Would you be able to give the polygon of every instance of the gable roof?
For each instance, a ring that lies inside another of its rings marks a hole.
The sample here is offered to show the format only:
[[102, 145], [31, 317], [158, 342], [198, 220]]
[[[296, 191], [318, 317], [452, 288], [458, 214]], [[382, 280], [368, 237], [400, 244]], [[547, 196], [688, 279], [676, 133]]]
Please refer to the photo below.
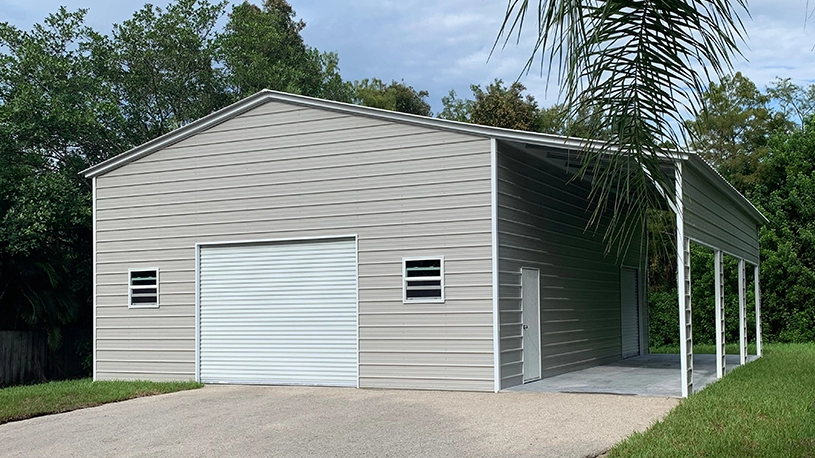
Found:
[[[386, 110], [263, 89], [257, 93], [193, 122], [93, 166], [81, 172], [88, 178], [97, 177], [153, 153], [238, 116], [270, 101], [275, 101], [368, 117], [476, 136], [558, 149], [578, 151], [594, 145], [603, 145], [600, 142], [578, 138], [508, 129], [460, 122]], [[752, 204], [705, 161], [693, 153], [681, 153], [668, 159], [685, 161], [711, 179], [712, 183], [732, 199], [750, 216], [759, 223], [766, 223], [767, 219]]]

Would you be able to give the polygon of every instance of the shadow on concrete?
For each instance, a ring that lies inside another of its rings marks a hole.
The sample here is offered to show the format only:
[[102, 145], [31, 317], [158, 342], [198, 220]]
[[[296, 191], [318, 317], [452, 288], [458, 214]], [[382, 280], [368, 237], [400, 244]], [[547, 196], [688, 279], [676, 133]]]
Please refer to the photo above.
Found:
[[[680, 366], [680, 358], [678, 354], [651, 354], [626, 359], [621, 361], [555, 376], [509, 388], [506, 391], [583, 393], [599, 393], [664, 397], [681, 397]], [[694, 393], [716, 380], [715, 355], [701, 354], [693, 356], [694, 374]], [[727, 371], [739, 366], [739, 355], [727, 355]], [[749, 355], [748, 362], [757, 358]]]

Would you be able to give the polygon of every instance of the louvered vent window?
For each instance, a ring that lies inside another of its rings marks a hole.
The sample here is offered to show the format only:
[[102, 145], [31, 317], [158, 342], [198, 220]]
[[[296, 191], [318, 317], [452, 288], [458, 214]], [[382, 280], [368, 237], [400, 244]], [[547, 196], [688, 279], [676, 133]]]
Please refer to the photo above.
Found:
[[129, 308], [139, 308], [150, 307], [155, 308], [159, 306], [158, 299], [158, 269], [129, 269]]
[[407, 258], [403, 260], [403, 302], [444, 302], [444, 285], [443, 258], [440, 257], [436, 258]]

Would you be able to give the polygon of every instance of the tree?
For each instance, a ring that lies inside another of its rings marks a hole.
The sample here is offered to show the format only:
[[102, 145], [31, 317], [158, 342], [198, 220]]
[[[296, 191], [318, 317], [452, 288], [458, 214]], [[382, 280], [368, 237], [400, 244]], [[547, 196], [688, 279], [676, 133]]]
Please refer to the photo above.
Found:
[[[737, 43], [744, 30], [738, 14], [747, 7], [745, 1], [691, 1], [653, 2], [645, 0], [596, 2], [592, 1], [538, 0], [534, 14], [536, 39], [531, 56], [523, 70], [529, 71], [539, 53], [550, 74], [556, 74], [565, 108], [575, 118], [581, 113], [600, 113], [590, 132], [590, 137], [604, 139], [603, 144], [585, 145], [584, 166], [593, 168], [592, 196], [595, 208], [593, 222], [599, 222], [598, 216], [610, 210], [613, 215], [609, 246], [614, 245], [615, 238], [625, 237], [628, 220], [645, 221], [646, 210], [659, 207], [661, 198], [650, 191], [652, 179], [657, 179], [669, 197], [674, 191], [661, 172], [661, 157], [673, 153], [674, 145], [682, 145], [682, 133], [673, 127], [683, 125], [683, 110], [693, 113], [700, 104], [700, 95], [709, 82], [707, 71], [720, 75], [730, 68], [730, 57], [738, 52]], [[504, 36], [506, 44], [515, 33], [520, 38], [532, 2], [510, 0], [496, 43]], [[603, 155], [606, 161], [597, 161], [597, 155]], [[632, 160], [640, 166], [631, 167]]]
[[216, 54], [215, 25], [224, 13], [226, 1], [212, 5], [206, 0], [178, 0], [164, 9], [148, 4], [120, 25], [114, 25], [112, 38], [108, 44], [109, 51], [117, 63], [117, 73], [110, 78], [122, 97], [122, 105], [128, 124], [127, 129], [132, 135], [131, 144], [140, 144], [211, 113], [232, 101], [227, 91], [222, 70], [215, 66]]
[[439, 118], [463, 122], [470, 122], [499, 127], [503, 127], [558, 135], [588, 138], [591, 120], [598, 115], [593, 113], [589, 115], [581, 113], [574, 119], [561, 103], [547, 108], [539, 108], [533, 96], [523, 92], [527, 90], [521, 83], [515, 82], [506, 88], [502, 80], [497, 79], [484, 90], [480, 85], [470, 85], [475, 100], [459, 98], [453, 89], [442, 99], [443, 109], [438, 115]]
[[425, 116], [432, 116], [431, 107], [425, 100], [430, 94], [425, 90], [418, 91], [403, 81], [386, 84], [378, 79], [374, 78], [353, 82], [353, 102], [361, 105], [378, 108]]
[[497, 79], [486, 87], [486, 91], [476, 84], [471, 86], [474, 98], [470, 111], [470, 121], [477, 124], [487, 125], [512, 129], [530, 131], [538, 131], [539, 125], [539, 111], [537, 103], [532, 95], [522, 93], [527, 89], [519, 82], [513, 82], [509, 87], [505, 87], [502, 80]]
[[21, 150], [46, 159], [41, 165], [50, 169], [71, 165], [77, 171], [121, 151], [124, 141], [121, 131], [123, 119], [119, 106], [118, 96], [107, 80], [111, 67], [106, 55], [97, 52], [104, 38], [83, 24], [86, 10], [70, 12], [63, 7], [57, 13], [50, 15], [40, 24], [35, 24], [30, 32], [20, 30], [6, 23], [0, 24], [0, 48], [9, 50], [0, 56], [0, 128], [5, 129], [9, 140]]
[[760, 92], [752, 81], [745, 77], [739, 72], [734, 75], [723, 77], [719, 83], [712, 83], [702, 94], [703, 105], [695, 119], [686, 121], [686, 126], [690, 134], [691, 147], [716, 167], [718, 171], [741, 191], [746, 192], [759, 178], [762, 157], [767, 154], [769, 141], [773, 134], [788, 131], [791, 126], [786, 117], [770, 108], [771, 96]]
[[[509, 87], [505, 86], [502, 80], [498, 79], [486, 86], [486, 90], [479, 85], [470, 85], [474, 99], [459, 99], [453, 89], [442, 99], [443, 109], [437, 117], [445, 119], [491, 126], [529, 131], [540, 131], [541, 112], [533, 95], [525, 94], [526, 88], [519, 82], [513, 82]], [[554, 108], [546, 113], [557, 113], [557, 115], [547, 119], [552, 125], [553, 131], [558, 123], [565, 121], [561, 113]]]
[[777, 78], [774, 82], [768, 89], [768, 94], [779, 106], [783, 114], [790, 120], [795, 120], [798, 128], [804, 129], [808, 126], [810, 118], [815, 114], [815, 84], [811, 84], [806, 87], [796, 85], [792, 83], [790, 78]]
[[459, 99], [455, 91], [451, 89], [447, 96], [442, 97], [443, 110], [437, 115], [438, 118], [462, 122], [471, 122], [470, 117], [472, 109], [473, 101], [469, 99]]
[[799, 130], [788, 135], [775, 137], [770, 144], [771, 151], [765, 159], [766, 167], [762, 182], [757, 185], [753, 195], [754, 201], [771, 222], [761, 229], [760, 239], [761, 253], [762, 302], [765, 332], [768, 338], [774, 340], [803, 342], [815, 340], [815, 165], [812, 154], [815, 149], [815, 130], [811, 120], [804, 130]]
[[31, 328], [47, 332], [49, 344], [55, 347], [60, 344], [62, 328], [89, 318], [91, 237], [90, 187], [77, 173], [91, 164], [120, 152], [126, 144], [121, 134], [124, 119], [119, 109], [118, 96], [105, 78], [111, 68], [105, 54], [94, 55], [103, 38], [84, 24], [85, 9], [74, 12], [61, 8], [28, 31], [21, 31], [6, 23], [0, 24], [0, 48], [7, 50], [0, 55], [0, 326], [7, 328]]
[[350, 85], [339, 76], [338, 57], [335, 53], [322, 53], [305, 45], [300, 33], [306, 25], [302, 20], [295, 20], [295, 12], [287, 0], [266, 0], [261, 8], [247, 2], [234, 6], [223, 34], [218, 38], [219, 55], [227, 74], [227, 80], [231, 90], [240, 99], [264, 89], [269, 89], [348, 102], [351, 98]]

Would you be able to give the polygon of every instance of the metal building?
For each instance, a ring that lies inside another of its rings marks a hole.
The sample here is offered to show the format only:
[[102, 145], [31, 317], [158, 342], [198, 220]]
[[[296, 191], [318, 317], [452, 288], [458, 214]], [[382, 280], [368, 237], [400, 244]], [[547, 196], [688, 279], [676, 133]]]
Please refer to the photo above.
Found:
[[[644, 250], [636, 239], [623, 256], [606, 255], [606, 241], [587, 228], [589, 184], [575, 178], [567, 163], [582, 141], [555, 136], [471, 125], [268, 91], [264, 91], [84, 171], [93, 181], [94, 261], [94, 379], [199, 380], [210, 383], [290, 384], [495, 391], [534, 380], [647, 353], [648, 318], [644, 304]], [[677, 214], [683, 354], [682, 394], [692, 391], [691, 318], [687, 249], [690, 239], [717, 250], [717, 267], [723, 252], [739, 258], [743, 294], [746, 263], [758, 265], [758, 228], [766, 219], [705, 162], [692, 153], [675, 157], [677, 198], [668, 204]]]

